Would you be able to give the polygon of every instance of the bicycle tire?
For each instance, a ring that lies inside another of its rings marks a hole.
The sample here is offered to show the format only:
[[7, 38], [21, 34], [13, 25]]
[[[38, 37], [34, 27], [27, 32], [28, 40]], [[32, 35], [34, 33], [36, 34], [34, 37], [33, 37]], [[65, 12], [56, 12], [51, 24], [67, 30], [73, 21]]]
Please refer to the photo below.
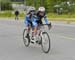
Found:
[[49, 46], [47, 50], [44, 50], [43, 41], [43, 37], [41, 41], [41, 46], [44, 53], [49, 53], [50, 49], [50, 38], [47, 32], [42, 32], [42, 36], [44, 34], [46, 34], [48, 38], [49, 43], [48, 41], [49, 45]]

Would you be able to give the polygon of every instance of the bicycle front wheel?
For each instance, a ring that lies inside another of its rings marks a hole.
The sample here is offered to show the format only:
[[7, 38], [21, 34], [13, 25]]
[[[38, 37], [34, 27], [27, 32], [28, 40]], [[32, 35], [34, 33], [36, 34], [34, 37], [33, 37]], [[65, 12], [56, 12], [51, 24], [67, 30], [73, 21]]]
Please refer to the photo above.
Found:
[[50, 50], [50, 38], [47, 32], [42, 32], [42, 41], [41, 46], [44, 53], [48, 53]]

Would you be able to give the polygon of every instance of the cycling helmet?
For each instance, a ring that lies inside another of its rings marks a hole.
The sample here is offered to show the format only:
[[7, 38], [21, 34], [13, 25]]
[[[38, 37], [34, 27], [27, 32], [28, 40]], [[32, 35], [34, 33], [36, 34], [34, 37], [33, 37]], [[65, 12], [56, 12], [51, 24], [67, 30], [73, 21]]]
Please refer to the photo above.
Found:
[[30, 13], [35, 11], [35, 7], [29, 7], [27, 11], [27, 13]]
[[45, 12], [45, 8], [43, 7], [39, 7], [38, 11], [43, 12]]

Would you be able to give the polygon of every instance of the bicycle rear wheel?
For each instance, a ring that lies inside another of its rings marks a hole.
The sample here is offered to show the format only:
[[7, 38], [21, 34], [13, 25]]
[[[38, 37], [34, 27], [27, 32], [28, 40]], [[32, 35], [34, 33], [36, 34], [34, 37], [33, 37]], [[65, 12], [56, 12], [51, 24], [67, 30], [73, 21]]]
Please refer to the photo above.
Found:
[[27, 29], [24, 29], [23, 34], [23, 41], [25, 46], [28, 47], [30, 43], [30, 38], [28, 33], [27, 35]]
[[47, 32], [42, 32], [42, 37], [41, 35], [42, 39], [41, 46], [44, 53], [48, 53], [50, 50], [50, 38]]

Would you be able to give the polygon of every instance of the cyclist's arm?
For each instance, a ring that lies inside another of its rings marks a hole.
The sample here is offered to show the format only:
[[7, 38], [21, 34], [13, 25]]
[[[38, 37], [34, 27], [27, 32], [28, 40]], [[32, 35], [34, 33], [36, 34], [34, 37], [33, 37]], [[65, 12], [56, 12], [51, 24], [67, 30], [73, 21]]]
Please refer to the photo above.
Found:
[[48, 24], [48, 18], [47, 20], [46, 16], [44, 16], [45, 23]]
[[25, 25], [27, 20], [28, 22], [30, 20], [28, 15], [27, 15], [24, 20]]
[[27, 15], [24, 20], [24, 25], [27, 26], [28, 26], [29, 22], [30, 19], [28, 15]]

